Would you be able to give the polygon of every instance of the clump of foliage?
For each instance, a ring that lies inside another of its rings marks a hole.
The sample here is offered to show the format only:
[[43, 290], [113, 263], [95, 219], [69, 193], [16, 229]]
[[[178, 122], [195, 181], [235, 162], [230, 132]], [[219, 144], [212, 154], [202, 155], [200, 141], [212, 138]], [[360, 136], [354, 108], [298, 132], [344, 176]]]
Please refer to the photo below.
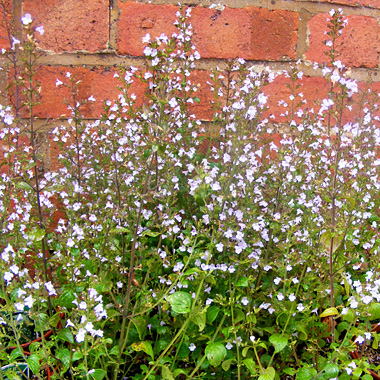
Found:
[[[380, 318], [379, 225], [379, 143], [377, 95], [368, 87], [362, 93], [339, 58], [339, 37], [345, 22], [341, 12], [331, 11], [327, 42], [329, 63], [315, 68], [322, 71], [329, 92], [314, 109], [304, 101], [302, 91], [303, 74], [296, 65], [286, 74], [290, 97], [281, 101], [282, 115], [271, 115], [266, 88], [279, 74], [267, 70], [257, 72], [240, 58], [229, 63], [225, 69], [214, 69], [209, 83], [215, 96], [213, 122], [208, 124], [209, 135], [193, 113], [199, 85], [190, 76], [199, 56], [191, 39], [190, 9], [181, 8], [177, 15], [177, 33], [152, 39], [145, 36], [145, 67], [120, 68], [116, 75], [120, 82], [118, 99], [105, 102], [102, 118], [89, 122], [83, 119], [82, 109], [95, 98], [79, 99], [80, 82], [69, 72], [56, 86], [68, 88], [71, 118], [51, 132], [51, 142], [60, 145], [59, 168], [51, 172], [46, 167], [39, 142], [42, 131], [37, 126], [34, 111], [41, 98], [37, 79], [39, 51], [35, 36], [36, 29], [30, 15], [23, 16], [24, 40], [11, 39], [10, 49], [2, 51], [9, 62], [11, 104], [1, 106], [0, 144], [2, 148], [0, 186], [0, 337], [0, 377], [18, 379], [25, 368], [38, 378], [57, 379], [249, 379], [371, 379], [379, 364], [365, 360], [366, 348], [378, 349], [378, 335], [371, 325]], [[147, 88], [145, 99], [138, 101], [130, 88], [134, 81], [141, 81]]]

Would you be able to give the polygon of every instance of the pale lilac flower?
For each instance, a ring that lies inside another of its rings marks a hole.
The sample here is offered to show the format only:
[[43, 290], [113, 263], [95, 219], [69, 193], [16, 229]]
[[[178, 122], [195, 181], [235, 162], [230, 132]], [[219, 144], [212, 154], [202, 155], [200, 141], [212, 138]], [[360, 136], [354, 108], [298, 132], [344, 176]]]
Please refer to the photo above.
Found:
[[196, 347], [194, 343], [191, 343], [189, 347], [188, 347], [191, 352], [195, 351]]
[[54, 295], [58, 295], [57, 294], [52, 283], [51, 282], [50, 280], [49, 282], [48, 282], [44, 284], [50, 296]]
[[76, 336], [76, 341], [79, 343], [83, 342], [85, 338], [86, 334], [86, 330], [82, 328], [80, 328]]
[[243, 297], [241, 301], [241, 303], [245, 306], [247, 306], [249, 303], [248, 299], [246, 298], [248, 297]]
[[33, 21], [32, 16], [31, 18], [31, 14], [27, 13], [21, 18], [21, 20], [23, 25], [27, 26], [28, 25], [32, 23]]
[[36, 31], [41, 35], [43, 35], [45, 31], [43, 26], [38, 26], [40, 27], [36, 27]]

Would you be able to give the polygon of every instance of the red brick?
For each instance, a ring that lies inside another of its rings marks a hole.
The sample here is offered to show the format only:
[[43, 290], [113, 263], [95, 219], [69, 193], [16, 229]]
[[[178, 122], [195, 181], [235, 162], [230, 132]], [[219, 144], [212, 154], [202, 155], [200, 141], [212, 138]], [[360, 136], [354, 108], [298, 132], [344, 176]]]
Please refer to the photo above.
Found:
[[239, 57], [246, 58], [253, 53], [251, 44], [252, 38], [252, 20], [251, 13], [248, 8], [236, 9], [226, 8], [222, 11], [200, 7], [195, 7], [192, 11], [190, 20], [194, 30], [194, 42], [202, 58], [234, 58]]
[[83, 50], [91, 52], [95, 52], [106, 48], [109, 35], [109, 7], [108, 0], [82, 0], [78, 2], [77, 0], [24, 0], [23, 5], [23, 13], [30, 13], [35, 20], [34, 26], [44, 26], [45, 33], [41, 36], [37, 33], [36, 36], [42, 49], [58, 52]]
[[259, 60], [269, 60], [294, 59], [296, 54], [296, 48], [298, 35], [299, 13], [283, 10], [275, 10], [271, 11], [264, 8], [251, 8], [252, 21], [252, 40], [251, 51], [247, 57], [248, 59]]
[[[11, 0], [6, 0], [4, 3], [4, 8], [1, 3], [0, 6], [0, 49], [4, 48], [7, 49], [10, 47], [8, 32], [7, 28], [13, 28], [12, 21], [12, 4]], [[5, 11], [5, 16], [4, 14]]]
[[135, 56], [139, 56], [143, 55], [143, 51], [144, 45], [141, 39], [149, 33], [152, 38], [158, 37], [163, 33], [170, 37], [178, 29], [173, 25], [176, 19], [175, 14], [179, 7], [171, 5], [163, 5], [141, 4], [129, 1], [125, 3], [119, 1], [120, 15], [117, 24], [117, 47], [118, 53]]
[[275, 60], [295, 58], [299, 15], [294, 12], [279, 10], [271, 11], [267, 9], [252, 7], [238, 9], [226, 8], [222, 11], [199, 7], [195, 7], [192, 12], [191, 22], [194, 27], [194, 42], [202, 58], [234, 58], [239, 57], [251, 60]]
[[[290, 80], [283, 75], [280, 75], [271, 83], [263, 88], [262, 91], [264, 94], [269, 96], [268, 101], [269, 110], [264, 115], [268, 117], [273, 114], [277, 118], [273, 119], [276, 122], [283, 122], [287, 119], [283, 116], [279, 116], [290, 108], [284, 108], [284, 106], [278, 104], [282, 99], [289, 105], [291, 104], [290, 95], [292, 95], [291, 91], [286, 85], [290, 83]], [[299, 82], [301, 86], [295, 93], [303, 93], [303, 98], [299, 97], [296, 98], [297, 104], [300, 100], [304, 99], [308, 102], [297, 109], [301, 108], [304, 110], [314, 108], [314, 111], [317, 113], [319, 109], [319, 103], [328, 96], [328, 92], [329, 88], [327, 83], [323, 78], [317, 77], [308, 77], [304, 76]]]
[[[337, 48], [341, 55], [339, 59], [345, 64], [352, 67], [377, 67], [379, 63], [379, 26], [376, 18], [364, 16], [352, 15], [347, 17], [349, 23], [344, 29], [342, 35], [336, 42], [341, 45]], [[323, 42], [329, 37], [324, 33], [327, 29], [329, 14], [318, 14], [311, 19], [308, 23], [309, 35], [309, 50], [305, 53], [308, 60], [324, 63], [328, 62], [328, 58], [324, 53], [328, 49]]]
[[325, 2], [335, 4], [339, 4], [351, 6], [367, 6], [373, 8], [380, 8], [380, 0], [313, 0], [311, 1], [319, 3], [321, 2]]
[[210, 89], [210, 85], [206, 83], [210, 80], [210, 72], [206, 70], [194, 70], [192, 73], [190, 78], [193, 84], [201, 86], [193, 96], [200, 98], [200, 103], [195, 103], [189, 108], [190, 112], [194, 113], [198, 119], [203, 120], [212, 120], [212, 106], [211, 102], [213, 99], [213, 94]]
[[[36, 77], [41, 83], [41, 102], [43, 103], [35, 108], [36, 115], [41, 118], [52, 117], [59, 117], [63, 115], [70, 117], [70, 112], [62, 101], [69, 98], [69, 94], [68, 89], [62, 86], [56, 87], [56, 80], [58, 79], [67, 84], [66, 72], [70, 72], [76, 78], [80, 79], [81, 83], [79, 87], [79, 99], [85, 99], [93, 95], [97, 102], [90, 102], [83, 107], [83, 116], [87, 118], [97, 118], [101, 115], [103, 108], [102, 101], [116, 99], [119, 92], [117, 89], [119, 82], [114, 76], [115, 71], [102, 68], [95, 68], [91, 70], [86, 68], [50, 67], [41, 67]], [[144, 89], [137, 81], [131, 86], [131, 92], [135, 93], [138, 99], [143, 99]]]
[[[298, 27], [298, 13], [280, 10], [271, 11], [266, 9], [251, 7], [239, 9], [226, 8], [222, 11], [201, 7], [193, 7], [190, 20], [194, 31], [194, 42], [202, 58], [233, 58], [240, 57], [252, 60], [275, 60], [295, 57]], [[143, 55], [143, 46], [142, 39], [148, 32], [153, 38], [163, 33], [169, 36], [178, 30], [173, 25], [176, 19], [175, 14], [178, 8], [172, 5], [163, 5], [141, 4], [129, 2], [119, 4], [121, 12], [118, 22], [118, 53], [139, 56]]]

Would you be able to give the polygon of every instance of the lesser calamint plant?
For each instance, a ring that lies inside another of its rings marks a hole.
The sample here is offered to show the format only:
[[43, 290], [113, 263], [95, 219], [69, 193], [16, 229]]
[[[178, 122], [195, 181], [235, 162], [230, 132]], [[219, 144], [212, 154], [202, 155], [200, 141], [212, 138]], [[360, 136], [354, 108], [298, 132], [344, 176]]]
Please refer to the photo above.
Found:
[[[57, 79], [57, 92], [65, 88], [72, 117], [52, 131], [51, 142], [60, 146], [59, 167], [53, 172], [41, 171], [43, 159], [38, 149], [34, 107], [39, 103], [37, 60], [39, 52], [31, 16], [24, 15], [25, 41], [13, 41], [7, 54], [21, 63], [12, 94], [19, 90], [19, 108], [1, 107], [1, 144], [7, 148], [1, 159], [0, 196], [1, 224], [0, 246], [1, 298], [0, 330], [2, 335], [0, 357], [3, 377], [15, 376], [23, 362], [39, 377], [53, 379], [232, 379], [271, 379], [358, 378], [369, 379], [376, 366], [350, 353], [360, 344], [362, 354], [367, 346], [378, 347], [377, 331], [371, 331], [371, 322], [379, 318], [379, 265], [378, 238], [379, 142], [376, 96], [369, 87], [356, 103], [359, 88], [339, 59], [339, 36], [345, 22], [341, 12], [332, 11], [329, 16], [328, 65], [316, 66], [326, 80], [326, 98], [311, 106], [302, 99], [303, 75], [297, 63], [286, 75], [289, 98], [281, 100], [282, 115], [271, 115], [269, 87], [276, 77], [270, 70], [256, 70], [239, 58], [213, 71], [210, 81], [215, 98], [212, 131], [205, 144], [203, 128], [195, 116], [198, 85], [191, 75], [199, 56], [191, 41], [192, 29], [188, 20], [191, 8], [180, 8], [175, 35], [144, 38], [145, 67], [120, 68], [115, 75], [120, 81], [120, 97], [105, 103], [101, 119], [88, 122], [82, 117], [83, 106], [96, 98], [78, 99], [79, 80], [69, 70], [65, 77]], [[132, 81], [139, 81], [148, 89], [143, 100], [132, 93]], [[61, 218], [55, 224], [49, 222], [57, 204]], [[29, 322], [33, 336], [27, 337], [25, 327]]]

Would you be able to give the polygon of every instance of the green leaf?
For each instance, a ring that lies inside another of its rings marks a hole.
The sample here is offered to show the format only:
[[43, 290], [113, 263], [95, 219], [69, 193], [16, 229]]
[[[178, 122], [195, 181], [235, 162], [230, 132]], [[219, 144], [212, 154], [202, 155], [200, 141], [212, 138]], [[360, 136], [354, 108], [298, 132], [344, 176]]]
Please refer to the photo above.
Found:
[[177, 376], [182, 374], [186, 376], [187, 375], [185, 371], [183, 369], [179, 368], [178, 368], [174, 370], [173, 373], [173, 377], [176, 378]]
[[274, 368], [273, 367], [269, 367], [266, 369], [264, 369], [260, 371], [261, 374], [258, 380], [273, 380], [275, 377], [276, 373]]
[[331, 248], [331, 241], [332, 243], [332, 253], [333, 253], [338, 249], [341, 244], [342, 238], [342, 236], [333, 236], [329, 230], [321, 235], [321, 242], [327, 251], [329, 252]]
[[91, 372], [90, 375], [94, 380], [101, 380], [106, 376], [107, 372], [105, 370], [101, 369], [95, 369], [94, 372]]
[[324, 369], [325, 374], [327, 375], [329, 379], [332, 379], [338, 376], [339, 372], [339, 368], [336, 364], [332, 363], [328, 363]]
[[243, 313], [241, 309], [234, 309], [234, 315], [235, 313], [234, 320], [235, 324], [241, 321], [244, 321], [245, 319], [245, 313]]
[[80, 352], [77, 351], [73, 353], [72, 360], [73, 362], [79, 360], [83, 358], [83, 354]]
[[193, 98], [194, 102], [199, 103], [200, 103], [200, 99], [197, 97], [195, 97]]
[[373, 303], [370, 308], [370, 312], [369, 310], [370, 316], [370, 320], [380, 319], [380, 303]]
[[251, 375], [253, 375], [257, 372], [256, 368], [256, 364], [254, 360], [251, 358], [247, 358], [242, 361], [242, 362], [248, 369], [250, 371]]
[[207, 345], [205, 352], [206, 356], [212, 366], [217, 366], [220, 364], [227, 354], [227, 350], [223, 344], [219, 342], [215, 342]]
[[64, 290], [60, 296], [58, 301], [58, 305], [67, 309], [70, 309], [74, 307], [73, 301], [76, 299], [75, 294], [72, 290]]
[[22, 190], [33, 190], [33, 189], [31, 185], [25, 182], [21, 181], [17, 181], [16, 183], [15, 181], [15, 187]]
[[339, 314], [338, 310], [334, 307], [329, 307], [331, 308], [327, 308], [320, 316], [320, 318], [323, 318], [329, 316], [337, 315]]
[[230, 367], [232, 362], [235, 359], [229, 359], [222, 362], [222, 368], [224, 371], [228, 371]]
[[203, 331], [204, 327], [205, 329], [206, 321], [206, 310], [203, 310], [199, 308], [197, 308], [191, 313], [190, 317], [190, 321], [197, 325], [199, 329], [199, 331]]
[[132, 349], [135, 351], [142, 351], [149, 355], [152, 359], [153, 361], [154, 359], [154, 354], [151, 343], [147, 341], [142, 341], [144, 342], [134, 343], [132, 345]]
[[207, 319], [210, 324], [215, 320], [220, 310], [217, 306], [212, 306], [207, 309]]
[[294, 376], [297, 372], [297, 370], [293, 368], [289, 367], [288, 367], [284, 369], [283, 368], [283, 372], [286, 374], [291, 375], [289, 376]]
[[38, 242], [42, 240], [43, 239], [45, 235], [45, 231], [42, 229], [37, 227], [31, 231], [28, 235], [29, 238], [34, 242]]
[[243, 287], [248, 287], [248, 281], [247, 277], [239, 277], [241, 278], [237, 281], [236, 286]]
[[306, 368], [304, 367], [299, 370], [296, 376], [296, 380], [309, 380], [313, 378], [313, 377], [317, 375], [317, 371], [315, 369], [311, 368]]
[[342, 318], [345, 322], [346, 321], [350, 323], [354, 320], [355, 316], [355, 312], [351, 309], [348, 309], [346, 313], [343, 316], [342, 314]]
[[283, 350], [288, 344], [288, 340], [285, 336], [278, 334], [274, 334], [270, 336], [269, 341], [273, 344], [275, 348], [275, 352], [277, 353]]
[[163, 380], [174, 380], [173, 374], [172, 373], [168, 367], [163, 365], [162, 368], [162, 376]]
[[27, 359], [27, 363], [31, 371], [35, 374], [37, 374], [40, 370], [40, 360], [38, 356], [36, 355], [30, 355]]
[[57, 357], [62, 363], [65, 369], [69, 368], [71, 358], [69, 349], [65, 348], [60, 348], [56, 355]]
[[58, 331], [57, 336], [60, 339], [73, 344], [74, 343], [74, 339], [73, 335], [69, 329], [65, 328], [63, 329]]
[[146, 236], [152, 237], [156, 237], [162, 234], [161, 232], [154, 232], [149, 230], [145, 230], [147, 231], [144, 231], [143, 235]]
[[192, 300], [191, 294], [181, 291], [172, 294], [168, 296], [166, 300], [169, 302], [174, 312], [178, 313], [179, 314], [184, 314], [190, 312]]
[[379, 346], [378, 338], [377, 334], [374, 334], [373, 337], [372, 348], [375, 350], [377, 350]]
[[147, 320], [143, 317], [140, 317], [132, 319], [132, 321], [135, 326], [138, 333], [140, 341], [141, 340], [143, 340], [147, 332]]
[[348, 282], [344, 276], [344, 286], [347, 298], [348, 296], [349, 298], [350, 292], [350, 286]]
[[115, 346], [110, 350], [109, 354], [112, 355], [118, 355], [119, 353], [119, 346]]
[[16, 361], [17, 358], [22, 357], [23, 357], [23, 356], [18, 348], [14, 349], [16, 350], [13, 350], [10, 356], [10, 360], [11, 362]]
[[198, 273], [198, 270], [195, 268], [189, 268], [191, 269], [187, 269], [183, 274], [183, 276], [187, 276], [186, 277], [191, 275], [195, 273]]
[[299, 339], [302, 340], [307, 340], [308, 336], [307, 331], [306, 333], [306, 329], [304, 325], [297, 325], [297, 330]]

